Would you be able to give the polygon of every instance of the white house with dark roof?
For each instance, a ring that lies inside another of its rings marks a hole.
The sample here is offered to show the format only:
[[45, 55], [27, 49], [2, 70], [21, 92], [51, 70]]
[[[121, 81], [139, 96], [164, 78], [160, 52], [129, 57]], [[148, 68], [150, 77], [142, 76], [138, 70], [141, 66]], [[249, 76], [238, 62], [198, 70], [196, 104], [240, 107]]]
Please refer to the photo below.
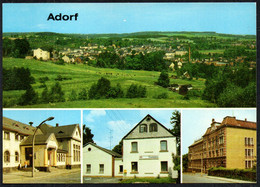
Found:
[[[62, 126], [56, 125], [56, 127], [51, 126], [44, 123], [37, 131], [35, 139], [35, 163], [35, 168], [47, 171], [51, 167], [58, 167], [67, 168], [80, 167], [81, 164], [80, 159], [81, 137], [79, 125], [77, 124]], [[3, 171], [9, 171], [14, 169], [18, 169], [18, 167], [24, 167], [27, 162], [27, 167], [31, 167], [32, 163], [32, 142], [33, 134], [36, 128], [32, 126], [4, 117], [3, 118], [3, 124], [2, 128], [3, 134]]]
[[[113, 157], [114, 152], [98, 146], [92, 143], [84, 146], [83, 151], [83, 176], [92, 176], [133, 177], [168, 177], [177, 178], [177, 171], [174, 170], [173, 155], [177, 155], [176, 140], [172, 133], [172, 132], [151, 116], [148, 115], [140, 121], [131, 131], [122, 138], [123, 142], [123, 155], [118, 155]], [[99, 173], [106, 164], [109, 173]], [[107, 157], [103, 156], [107, 154]], [[95, 166], [98, 169], [94, 169]]]

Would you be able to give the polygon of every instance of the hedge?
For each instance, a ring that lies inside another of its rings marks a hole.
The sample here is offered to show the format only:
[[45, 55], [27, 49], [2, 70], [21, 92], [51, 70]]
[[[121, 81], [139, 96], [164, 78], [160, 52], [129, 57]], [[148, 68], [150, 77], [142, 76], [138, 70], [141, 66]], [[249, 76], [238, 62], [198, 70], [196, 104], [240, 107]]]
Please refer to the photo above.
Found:
[[228, 169], [220, 167], [218, 168], [213, 168], [215, 167], [208, 169], [208, 175], [210, 176], [214, 176], [230, 178], [243, 180], [252, 181], [256, 181], [256, 176], [257, 178], [256, 171], [257, 170], [249, 169]]

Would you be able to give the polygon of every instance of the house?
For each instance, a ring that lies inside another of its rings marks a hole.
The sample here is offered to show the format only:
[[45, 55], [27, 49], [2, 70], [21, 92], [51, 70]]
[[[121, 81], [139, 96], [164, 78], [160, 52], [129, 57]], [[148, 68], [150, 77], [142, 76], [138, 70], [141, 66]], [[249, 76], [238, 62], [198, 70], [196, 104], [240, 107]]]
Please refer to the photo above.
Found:
[[236, 119], [236, 117], [226, 116], [221, 123], [217, 122], [213, 118], [210, 126], [205, 133], [200, 140], [196, 141], [191, 145], [189, 146], [188, 159], [188, 171], [200, 171], [207, 172], [208, 169], [212, 167], [224, 167], [228, 169], [246, 169], [254, 167], [256, 164], [256, 142], [256, 122], [247, 121], [247, 119], [241, 120]]
[[86, 144], [83, 149], [83, 176], [103, 176], [122, 177], [122, 176], [131, 178], [134, 177], [168, 177], [177, 178], [177, 171], [174, 170], [173, 155], [177, 154], [176, 145], [176, 139], [173, 135], [172, 132], [165, 127], [150, 115], [149, 114], [141, 120], [131, 131], [122, 138], [123, 144], [122, 151], [123, 149], [123, 154], [119, 155], [109, 150], [103, 148], [92, 143]]
[[50, 59], [50, 52], [42, 50], [43, 49], [38, 48], [38, 49], [33, 50], [33, 57], [36, 57], [37, 59], [48, 60]]
[[72, 61], [72, 59], [66, 55], [62, 57], [62, 60], [67, 63], [73, 62]]
[[175, 71], [175, 67], [174, 69], [175, 64], [172, 62], [169, 66], [169, 68], [173, 70], [174, 71]]
[[[94, 143], [89, 143], [84, 146], [83, 151], [83, 157], [86, 158], [83, 162], [84, 162], [83, 167], [83, 171], [85, 176], [89, 176], [89, 177], [93, 176], [108, 177], [114, 177], [119, 175], [123, 176], [123, 172], [121, 169], [121, 172], [115, 170], [119, 167], [114, 167], [116, 166], [115, 162], [120, 162], [122, 166], [123, 165], [122, 160], [122, 156], [119, 154], [113, 151], [103, 148], [99, 146]], [[96, 158], [101, 158], [99, 159]]]
[[[80, 167], [80, 156], [81, 138], [79, 125], [77, 124], [63, 126], [59, 126], [57, 123], [55, 127], [46, 124], [42, 124], [36, 133], [34, 150], [35, 154], [34, 164], [35, 168], [40, 170], [47, 171], [49, 170], [49, 167], [68, 168]], [[3, 171], [8, 171], [15, 170], [21, 167], [24, 167], [26, 162], [28, 167], [32, 167], [32, 142], [34, 131], [37, 129], [31, 125], [29, 125], [4, 117], [3, 118]]]

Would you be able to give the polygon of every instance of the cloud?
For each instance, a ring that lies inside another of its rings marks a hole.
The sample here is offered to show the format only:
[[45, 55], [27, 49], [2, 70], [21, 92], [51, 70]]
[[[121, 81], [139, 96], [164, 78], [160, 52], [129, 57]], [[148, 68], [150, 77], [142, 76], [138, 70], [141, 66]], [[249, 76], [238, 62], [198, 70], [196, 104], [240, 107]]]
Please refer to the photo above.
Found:
[[123, 18], [123, 22], [126, 22], [128, 20], [124, 19]]
[[45, 29], [50, 28], [45, 24], [37, 24], [36, 27], [40, 29]]
[[85, 121], [90, 122], [94, 122], [95, 121], [94, 118], [102, 116], [105, 116], [106, 115], [106, 111], [104, 110], [91, 110], [89, 114], [85, 116]]

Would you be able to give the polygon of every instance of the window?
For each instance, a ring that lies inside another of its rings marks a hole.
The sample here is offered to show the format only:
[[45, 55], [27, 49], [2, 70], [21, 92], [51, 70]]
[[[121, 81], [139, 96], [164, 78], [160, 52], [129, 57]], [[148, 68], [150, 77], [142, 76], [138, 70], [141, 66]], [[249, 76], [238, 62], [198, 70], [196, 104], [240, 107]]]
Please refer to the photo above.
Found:
[[140, 133], [147, 132], [147, 125], [145, 124], [141, 124], [139, 128], [139, 131]]
[[87, 164], [86, 167], [86, 173], [91, 173], [91, 164]]
[[19, 134], [17, 132], [15, 135], [15, 140], [18, 141], [19, 139]]
[[4, 139], [6, 140], [10, 140], [10, 132], [6, 132], [5, 130], [4, 135]]
[[100, 164], [99, 167], [99, 173], [104, 173], [104, 164]]
[[164, 140], [160, 142], [160, 147], [161, 151], [167, 151], [167, 141]]
[[10, 162], [10, 152], [9, 151], [5, 151], [4, 154], [4, 162]]
[[151, 125], [150, 123], [149, 130], [151, 132], [157, 132], [157, 124], [156, 123], [152, 123]]
[[75, 161], [73, 162], [79, 162], [80, 160], [80, 146], [75, 144], [73, 144], [73, 155], [74, 153], [73, 157], [74, 156], [73, 160]]
[[224, 142], [224, 136], [220, 136], [222, 137], [219, 137], [219, 144], [223, 144]]
[[119, 168], [119, 172], [122, 173], [123, 173], [123, 165], [120, 165]]
[[137, 172], [138, 170], [138, 162], [132, 162], [131, 164], [132, 168], [131, 171], [133, 172]]
[[247, 169], [252, 168], [252, 161], [245, 161], [245, 168]]
[[19, 162], [19, 153], [17, 152], [15, 152], [15, 162]]
[[168, 170], [168, 165], [167, 161], [162, 161], [161, 164], [161, 172], [167, 172]]
[[132, 151], [130, 152], [138, 152], [137, 143], [138, 142], [133, 142], [131, 143], [132, 147]]
[[249, 145], [254, 145], [253, 140], [253, 138], [245, 137], [245, 143], [246, 147], [247, 145], [251, 146]]

